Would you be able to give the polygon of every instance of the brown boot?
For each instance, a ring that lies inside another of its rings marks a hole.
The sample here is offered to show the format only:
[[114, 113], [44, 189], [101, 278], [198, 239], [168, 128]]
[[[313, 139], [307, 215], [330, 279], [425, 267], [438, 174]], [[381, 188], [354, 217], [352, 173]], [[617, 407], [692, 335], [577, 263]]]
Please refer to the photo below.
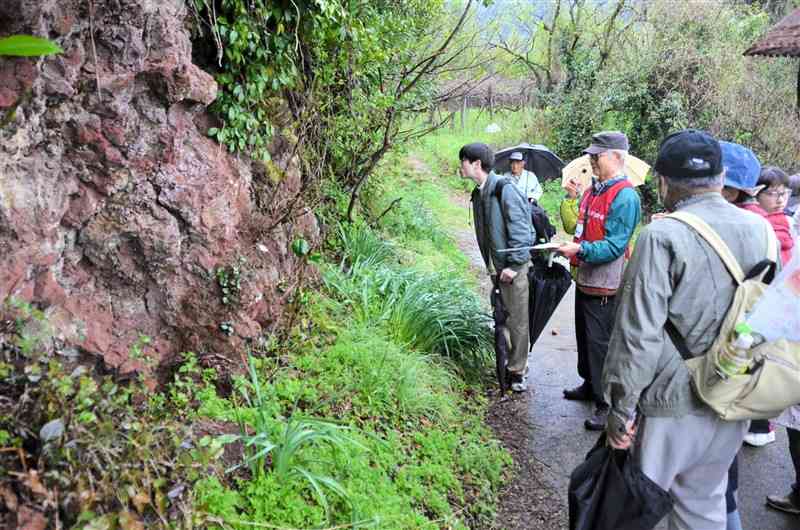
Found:
[[775, 509], [791, 514], [800, 515], [800, 492], [796, 489], [793, 488], [788, 494], [782, 497], [778, 496], [767, 496], [767, 505]]

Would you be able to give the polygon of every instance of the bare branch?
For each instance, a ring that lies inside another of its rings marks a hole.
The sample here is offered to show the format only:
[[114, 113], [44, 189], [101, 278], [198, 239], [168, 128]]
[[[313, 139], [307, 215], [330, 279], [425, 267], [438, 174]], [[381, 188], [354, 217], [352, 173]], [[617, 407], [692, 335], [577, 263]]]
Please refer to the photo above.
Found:
[[[420, 62], [421, 68], [416, 75], [406, 86], [401, 88], [402, 83], [398, 85], [398, 99], [405, 95], [409, 91], [418, 83], [422, 76], [430, 72], [432, 63], [433, 65], [438, 57], [445, 53], [451, 42], [455, 36], [461, 29], [466, 19], [471, 7], [473, 0], [468, 0], [467, 4], [464, 9], [456, 25], [445, 40], [434, 54]], [[412, 71], [417, 70], [415, 66]]]

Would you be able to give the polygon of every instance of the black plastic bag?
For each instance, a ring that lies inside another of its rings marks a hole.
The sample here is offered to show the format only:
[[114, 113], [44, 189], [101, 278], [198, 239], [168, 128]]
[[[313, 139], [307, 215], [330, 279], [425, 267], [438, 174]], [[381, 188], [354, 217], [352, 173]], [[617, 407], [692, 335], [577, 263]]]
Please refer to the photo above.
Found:
[[633, 463], [628, 451], [616, 450], [607, 446], [604, 433], [584, 462], [572, 472], [569, 485], [569, 512], [570, 530], [651, 530], [671, 511], [673, 502], [669, 494], [652, 481]]

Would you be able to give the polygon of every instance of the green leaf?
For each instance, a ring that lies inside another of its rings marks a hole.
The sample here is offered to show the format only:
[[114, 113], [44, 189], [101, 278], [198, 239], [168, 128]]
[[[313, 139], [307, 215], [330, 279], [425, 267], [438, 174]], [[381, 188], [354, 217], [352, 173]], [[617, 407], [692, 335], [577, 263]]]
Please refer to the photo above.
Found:
[[0, 39], [0, 56], [17, 56], [24, 57], [49, 55], [59, 53], [63, 53], [63, 49], [55, 43], [43, 38], [26, 35], [16, 35]]

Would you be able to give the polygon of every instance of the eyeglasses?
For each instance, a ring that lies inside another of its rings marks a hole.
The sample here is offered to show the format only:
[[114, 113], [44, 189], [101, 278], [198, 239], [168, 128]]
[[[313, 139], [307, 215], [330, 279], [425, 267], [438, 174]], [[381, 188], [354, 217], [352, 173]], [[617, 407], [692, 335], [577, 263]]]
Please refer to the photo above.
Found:
[[773, 198], [780, 199], [790, 196], [790, 190], [773, 190], [767, 189], [769, 190], [762, 191], [762, 194], [767, 195]]

